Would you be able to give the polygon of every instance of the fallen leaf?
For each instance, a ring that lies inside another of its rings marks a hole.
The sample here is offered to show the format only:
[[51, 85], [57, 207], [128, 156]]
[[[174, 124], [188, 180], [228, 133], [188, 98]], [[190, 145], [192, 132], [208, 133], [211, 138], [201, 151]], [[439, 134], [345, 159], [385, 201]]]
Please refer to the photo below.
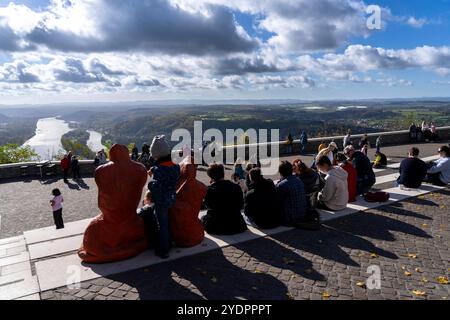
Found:
[[423, 273], [423, 271], [419, 268], [415, 268], [415, 271], [418, 273]]
[[415, 254], [408, 254], [408, 257], [412, 259], [417, 259], [417, 255]]
[[362, 282], [359, 282], [355, 284], [357, 285], [357, 286], [362, 288], [366, 288], [366, 283]]
[[413, 274], [407, 271], [406, 270], [404, 274], [406, 275], [404, 276], [408, 276], [408, 277], [412, 275]]
[[422, 282], [427, 283], [429, 282], [427, 278], [423, 277], [422, 280]]
[[447, 277], [443, 276], [437, 278], [438, 283], [446, 285], [447, 284], [449, 284], [449, 279]]
[[211, 279], [211, 282], [216, 283], [218, 282], [218, 279], [217, 278], [213, 276]]
[[328, 299], [332, 296], [327, 292], [324, 292], [322, 296], [323, 296], [324, 299]]
[[402, 266], [401, 268], [402, 270], [406, 270], [406, 266]]
[[428, 224], [422, 224], [423, 227], [428, 227]]
[[379, 256], [375, 253], [371, 253], [371, 258], [376, 258]]
[[259, 274], [263, 273], [261, 270], [257, 269], [253, 272]]
[[295, 299], [293, 295], [291, 293], [287, 293], [287, 296], [288, 300], [294, 300]]
[[418, 290], [416, 290], [412, 291], [413, 294], [419, 296], [425, 296], [427, 295], [426, 292]]

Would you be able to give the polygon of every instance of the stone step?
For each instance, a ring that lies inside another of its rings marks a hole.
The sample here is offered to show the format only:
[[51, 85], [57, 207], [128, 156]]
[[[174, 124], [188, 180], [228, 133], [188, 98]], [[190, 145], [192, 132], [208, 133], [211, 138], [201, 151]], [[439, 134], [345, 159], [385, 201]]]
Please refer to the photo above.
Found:
[[79, 234], [83, 234], [86, 229], [88, 225], [93, 219], [86, 219], [77, 221], [65, 224], [65, 229], [56, 230], [55, 226], [32, 230], [24, 232], [25, 237], [27, 245], [29, 245], [41, 242], [68, 237]]
[[59, 239], [52, 240], [29, 245], [28, 249], [29, 251], [31, 260], [39, 259], [77, 250], [79, 248], [80, 248], [83, 241], [83, 234], [71, 237]]
[[21, 236], [13, 237], [9, 238], [5, 238], [0, 240], [0, 246], [7, 245], [7, 244], [16, 243], [24, 240], [26, 238], [23, 235]]
[[[425, 162], [429, 162], [438, 160], [441, 157], [437, 155], [436, 156], [432, 156], [424, 158], [421, 159]], [[399, 169], [400, 167], [400, 163], [396, 163], [394, 164], [388, 165], [387, 168], [394, 169]]]
[[36, 276], [32, 277], [29, 277], [18, 281], [3, 285], [0, 285], [0, 300], [11, 300], [20, 298], [32, 295], [40, 292], [40, 290]]
[[41, 294], [38, 293], [34, 294], [27, 296], [15, 299], [13, 300], [20, 300], [29, 301], [33, 301], [42, 300], [40, 299], [40, 295]]
[[0, 267], [0, 276], [4, 276], [16, 273], [25, 271], [29, 271], [31, 274], [31, 266], [29, 261], [26, 261], [22, 262], [8, 265], [6, 266]]
[[0, 287], [10, 283], [17, 282], [18, 282], [27, 278], [32, 278], [31, 269], [28, 270], [22, 271], [15, 273], [3, 276], [0, 276]]
[[0, 267], [4, 267], [10, 265], [17, 264], [17, 263], [30, 261], [30, 257], [28, 252], [23, 252], [18, 254], [7, 257], [0, 258]]

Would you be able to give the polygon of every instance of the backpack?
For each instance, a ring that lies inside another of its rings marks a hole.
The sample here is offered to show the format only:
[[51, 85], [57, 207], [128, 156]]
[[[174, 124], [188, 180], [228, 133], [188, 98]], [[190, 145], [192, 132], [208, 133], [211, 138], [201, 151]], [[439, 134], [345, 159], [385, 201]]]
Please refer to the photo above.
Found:
[[365, 202], [366, 201], [372, 203], [381, 203], [388, 202], [390, 198], [390, 194], [385, 192], [369, 192], [364, 195]]

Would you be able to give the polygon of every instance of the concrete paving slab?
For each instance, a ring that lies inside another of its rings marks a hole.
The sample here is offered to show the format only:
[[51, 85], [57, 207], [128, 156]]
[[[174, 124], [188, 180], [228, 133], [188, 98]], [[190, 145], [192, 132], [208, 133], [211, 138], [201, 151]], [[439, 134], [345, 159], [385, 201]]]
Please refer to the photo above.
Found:
[[23, 279], [19, 281], [4, 285], [0, 285], [0, 300], [11, 300], [16, 299], [35, 294], [40, 292], [39, 286], [37, 281], [37, 277], [32, 277], [30, 278]]
[[29, 251], [31, 260], [40, 259], [40, 258], [49, 257], [60, 254], [77, 250], [81, 247], [83, 240], [83, 235], [76, 236], [65, 238], [52, 240], [29, 245], [28, 249]]
[[28, 231], [24, 232], [25, 239], [27, 244], [29, 245], [41, 242], [68, 237], [76, 235], [83, 234], [89, 224], [93, 219], [86, 219], [66, 224], [64, 229], [56, 230], [54, 226], [33, 230]]
[[27, 252], [22, 252], [22, 253], [15, 255], [7, 257], [0, 258], [0, 267], [2, 267], [15, 264], [22, 262], [30, 261], [29, 253]]
[[0, 268], [0, 276], [4, 276], [16, 273], [25, 271], [29, 271], [31, 274], [31, 265], [29, 261], [24, 261], [26, 262], [22, 262], [5, 266], [1, 267]]

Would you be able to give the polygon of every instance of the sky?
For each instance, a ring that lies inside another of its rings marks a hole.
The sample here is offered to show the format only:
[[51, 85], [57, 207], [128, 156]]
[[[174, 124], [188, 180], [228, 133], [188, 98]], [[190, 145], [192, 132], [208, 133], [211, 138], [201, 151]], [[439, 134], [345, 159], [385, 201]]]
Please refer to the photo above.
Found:
[[41, 104], [59, 102], [133, 101], [177, 99], [290, 99], [313, 100], [391, 98], [448, 97], [450, 90], [450, 0], [367, 0], [120, 0], [28, 0], [12, 1], [0, 0], [0, 104]]

